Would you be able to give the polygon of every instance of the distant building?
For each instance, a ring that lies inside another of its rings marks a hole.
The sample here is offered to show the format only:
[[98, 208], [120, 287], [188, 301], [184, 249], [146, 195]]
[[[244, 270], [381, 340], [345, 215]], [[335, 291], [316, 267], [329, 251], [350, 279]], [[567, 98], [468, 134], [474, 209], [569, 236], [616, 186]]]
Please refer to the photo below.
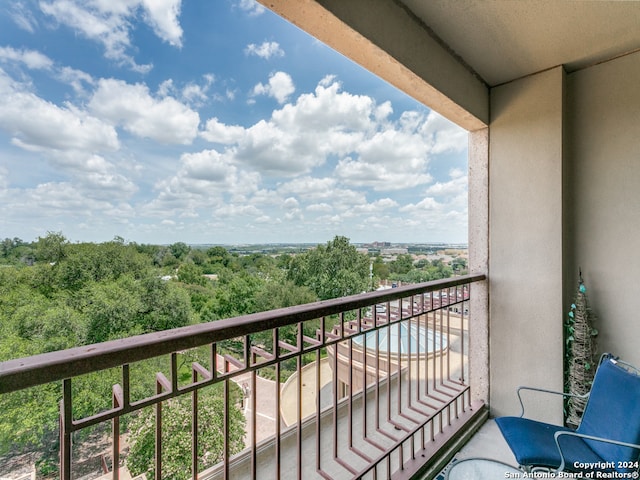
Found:
[[406, 248], [401, 248], [395, 247], [397, 248], [387, 248], [382, 250], [381, 253], [383, 255], [395, 255], [408, 254], [408, 249]]
[[374, 248], [381, 248], [390, 247], [392, 243], [388, 242], [381, 242], [375, 241], [377, 242], [374, 242], [370, 245]]

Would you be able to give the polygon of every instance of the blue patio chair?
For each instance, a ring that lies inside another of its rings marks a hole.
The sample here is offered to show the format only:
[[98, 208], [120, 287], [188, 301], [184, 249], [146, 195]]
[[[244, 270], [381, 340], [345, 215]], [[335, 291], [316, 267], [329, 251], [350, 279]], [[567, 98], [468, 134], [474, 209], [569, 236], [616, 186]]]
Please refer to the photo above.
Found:
[[560, 395], [570, 395], [558, 392], [521, 386], [517, 393], [523, 410], [519, 417], [498, 417], [496, 422], [521, 467], [526, 471], [535, 471], [539, 470], [577, 472], [597, 471], [623, 474], [628, 478], [637, 478], [634, 472], [638, 472], [638, 463], [640, 459], [640, 371], [606, 353], [600, 360], [580, 425], [576, 430], [524, 418], [524, 405], [520, 394], [521, 390], [535, 390]]

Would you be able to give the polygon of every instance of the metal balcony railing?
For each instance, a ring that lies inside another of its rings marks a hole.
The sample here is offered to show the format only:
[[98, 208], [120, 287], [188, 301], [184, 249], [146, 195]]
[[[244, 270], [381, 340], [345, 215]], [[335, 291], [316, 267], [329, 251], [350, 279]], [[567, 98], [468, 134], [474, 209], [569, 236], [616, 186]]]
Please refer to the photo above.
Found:
[[[0, 395], [53, 382], [62, 382], [60, 405], [60, 479], [74, 479], [74, 436], [90, 427], [109, 425], [110, 435], [110, 478], [119, 479], [126, 459], [124, 443], [129, 418], [150, 409], [154, 410], [155, 446], [153, 473], [156, 479], [168, 477], [163, 470], [166, 407], [180, 398], [190, 398], [190, 465], [183, 466], [192, 478], [406, 478], [443, 444], [444, 438], [474, 415], [468, 379], [469, 305], [472, 283], [484, 280], [484, 275], [472, 275], [411, 285], [148, 334], [0, 363]], [[112, 386], [110, 408], [77, 419], [75, 382], [86, 375], [117, 368], [120, 382]], [[222, 402], [220, 407], [222, 447], [214, 465], [204, 463], [201, 441], [203, 429], [214, 428], [201, 422], [204, 390], [220, 384]], [[155, 391], [140, 398], [131, 393], [138, 377], [132, 373], [138, 364], [165, 358], [167, 367], [155, 373]], [[231, 414], [239, 408], [246, 419], [243, 449], [234, 448], [230, 436]]]

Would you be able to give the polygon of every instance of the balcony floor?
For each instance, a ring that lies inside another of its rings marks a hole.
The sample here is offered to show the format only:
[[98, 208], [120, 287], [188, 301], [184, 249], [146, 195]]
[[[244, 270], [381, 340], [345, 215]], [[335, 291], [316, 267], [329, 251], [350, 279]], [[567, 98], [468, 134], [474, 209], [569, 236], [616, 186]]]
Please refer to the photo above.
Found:
[[[518, 464], [513, 454], [504, 439], [497, 425], [493, 419], [488, 419], [482, 426], [474, 436], [455, 455], [451, 463], [468, 458], [483, 458], [496, 460], [507, 464], [517, 468]], [[435, 480], [444, 480], [446, 471], [446, 467], [442, 473], [437, 476]], [[419, 480], [426, 480], [426, 476]]]

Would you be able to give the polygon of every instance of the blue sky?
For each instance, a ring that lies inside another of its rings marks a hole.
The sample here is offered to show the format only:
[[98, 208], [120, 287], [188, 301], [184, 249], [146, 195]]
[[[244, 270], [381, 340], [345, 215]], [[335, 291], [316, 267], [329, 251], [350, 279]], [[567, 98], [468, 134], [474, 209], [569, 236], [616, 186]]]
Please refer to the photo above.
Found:
[[356, 242], [467, 242], [467, 133], [251, 0], [182, 1], [178, 0], [7, 0], [0, 3], [0, 238], [19, 237], [29, 242], [50, 231], [61, 232], [71, 241], [105, 241], [117, 236], [141, 243], [217, 243], [325, 242], [340, 234]]

